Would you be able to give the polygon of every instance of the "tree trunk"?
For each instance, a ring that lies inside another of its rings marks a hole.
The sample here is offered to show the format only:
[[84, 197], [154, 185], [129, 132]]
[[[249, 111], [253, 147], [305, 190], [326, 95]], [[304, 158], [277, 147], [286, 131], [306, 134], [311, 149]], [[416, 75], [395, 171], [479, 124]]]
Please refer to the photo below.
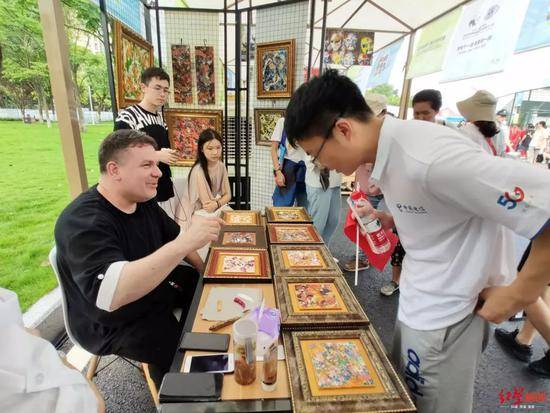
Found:
[[48, 102], [46, 96], [44, 96], [43, 101], [43, 106], [45, 110], [46, 116], [47, 127], [50, 128], [51, 128], [51, 121], [49, 113], [49, 107]]
[[44, 120], [42, 102], [43, 102], [44, 94], [43, 90], [41, 86], [35, 86], [34, 88], [37, 95], [37, 99], [40, 124], [42, 124]]

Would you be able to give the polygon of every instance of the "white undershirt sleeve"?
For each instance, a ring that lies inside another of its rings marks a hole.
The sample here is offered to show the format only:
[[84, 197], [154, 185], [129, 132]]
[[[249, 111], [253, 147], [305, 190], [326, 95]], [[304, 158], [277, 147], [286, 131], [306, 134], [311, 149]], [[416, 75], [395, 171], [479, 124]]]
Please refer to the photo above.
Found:
[[98, 293], [96, 301], [96, 306], [105, 311], [111, 312], [111, 305], [122, 270], [124, 266], [129, 261], [119, 261], [111, 264], [108, 268], [105, 274], [99, 274], [97, 278], [102, 280]]

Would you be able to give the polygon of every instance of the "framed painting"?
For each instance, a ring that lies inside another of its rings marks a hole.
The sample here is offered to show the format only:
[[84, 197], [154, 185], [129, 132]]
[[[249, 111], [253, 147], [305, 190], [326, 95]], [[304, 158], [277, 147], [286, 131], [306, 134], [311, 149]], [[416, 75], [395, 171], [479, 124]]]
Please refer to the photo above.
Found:
[[141, 99], [141, 73], [146, 69], [153, 66], [154, 61], [153, 52], [153, 46], [137, 34], [116, 20], [114, 22], [114, 43], [116, 66], [117, 92], [117, 102], [119, 110], [133, 104], [139, 103]]
[[267, 250], [267, 243], [265, 231], [265, 227], [261, 226], [247, 226], [230, 225], [222, 227], [218, 240], [211, 244], [212, 247], [249, 248], [259, 248]]
[[293, 91], [294, 65], [295, 55], [295, 40], [289, 40], [257, 44], [256, 49], [257, 97], [273, 99], [276, 98], [290, 98]]
[[270, 244], [320, 244], [324, 243], [313, 224], [268, 224], [267, 228]]
[[285, 109], [254, 109], [255, 129], [255, 133], [256, 145], [265, 146], [271, 146], [271, 138], [277, 122], [280, 118], [284, 117]]
[[275, 277], [274, 282], [277, 302], [281, 315], [281, 325], [283, 330], [316, 329], [322, 329], [327, 328], [336, 329], [361, 327], [369, 324], [368, 318], [343, 277]]
[[368, 66], [372, 65], [374, 38], [375, 33], [371, 31], [353, 30], [344, 30], [340, 28], [327, 28], [325, 34], [325, 41], [323, 53], [323, 59], [325, 64], [336, 65], [341, 65], [347, 67], [355, 65]]
[[268, 254], [266, 250], [249, 248], [247, 249], [211, 248], [208, 258], [204, 275], [204, 281], [221, 282], [235, 282], [239, 283], [248, 282], [271, 282], [271, 274]]
[[214, 48], [211, 46], [195, 46], [195, 60], [197, 84], [197, 99], [199, 105], [204, 105], [215, 104], [215, 83], [214, 60]]
[[311, 223], [312, 219], [304, 207], [266, 207], [266, 215], [268, 223]]
[[397, 411], [402, 412], [416, 412], [415, 407], [403, 384], [386, 356], [385, 351], [376, 333], [369, 327], [364, 329], [352, 330], [304, 331], [282, 332], [287, 361], [287, 367], [292, 397], [293, 410], [305, 413], [316, 413], [320, 411], [373, 412]]
[[171, 48], [172, 66], [173, 86], [173, 99], [175, 103], [193, 104], [192, 83], [191, 56], [191, 50], [189, 45], [172, 45]]
[[342, 272], [334, 260], [328, 248], [324, 245], [274, 245], [270, 246], [274, 272], [276, 276], [288, 277], [291, 276], [333, 277], [342, 275]]
[[256, 226], [262, 226], [262, 222], [260, 212], [253, 210], [241, 210], [227, 211], [223, 210], [220, 218], [224, 221], [226, 225]]
[[166, 120], [171, 148], [177, 150], [182, 158], [174, 165], [179, 166], [192, 166], [197, 158], [197, 143], [199, 135], [204, 130], [210, 128], [216, 130], [221, 136], [222, 132], [222, 119], [223, 115], [221, 110], [207, 110], [169, 109], [165, 111]]

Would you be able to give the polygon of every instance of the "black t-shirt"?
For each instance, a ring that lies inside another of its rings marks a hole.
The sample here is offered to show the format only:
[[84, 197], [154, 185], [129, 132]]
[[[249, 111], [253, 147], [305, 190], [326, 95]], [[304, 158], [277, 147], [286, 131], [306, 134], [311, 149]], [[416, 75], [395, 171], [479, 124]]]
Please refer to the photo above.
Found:
[[122, 212], [101, 195], [95, 186], [82, 194], [67, 206], [58, 219], [55, 228], [55, 239], [57, 247], [57, 260], [60, 276], [67, 296], [68, 316], [76, 340], [88, 350], [98, 354], [110, 354], [113, 350], [113, 346], [129, 327], [136, 323], [171, 311], [174, 289], [166, 279], [147, 295], [112, 312], [105, 311], [97, 307], [96, 302], [99, 289], [105, 273], [111, 264], [120, 261], [133, 261], [149, 255], [168, 242], [176, 238], [180, 230], [179, 226], [162, 210], [154, 199], [143, 203], [138, 203], [136, 211], [130, 214]]
[[[120, 111], [115, 123], [115, 130], [122, 129], [131, 129], [143, 131], [153, 138], [156, 142], [159, 149], [164, 148], [170, 148], [170, 145], [167, 128], [161, 111], [155, 114], [147, 111], [138, 105], [132, 105]], [[157, 192], [156, 201], [166, 201], [174, 196], [173, 185], [171, 179], [171, 171], [169, 165], [160, 162], [159, 165], [162, 175], [158, 182]]]

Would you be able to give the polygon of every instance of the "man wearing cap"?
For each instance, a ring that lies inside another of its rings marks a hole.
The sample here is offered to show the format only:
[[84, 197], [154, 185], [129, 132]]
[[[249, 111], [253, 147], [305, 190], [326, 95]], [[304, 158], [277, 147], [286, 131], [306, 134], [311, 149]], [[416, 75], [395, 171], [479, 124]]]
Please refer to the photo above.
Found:
[[[407, 254], [404, 259], [398, 313], [394, 338], [394, 357], [420, 412], [471, 412], [475, 376], [489, 329], [486, 321], [501, 322], [538, 299], [550, 278], [550, 174], [546, 170], [490, 155], [458, 132], [429, 122], [405, 121], [386, 116], [382, 118], [374, 116], [357, 87], [350, 79], [329, 69], [322, 75], [302, 85], [294, 92], [286, 111], [285, 128], [290, 144], [298, 145], [326, 167], [349, 174], [365, 163], [374, 163], [372, 177], [380, 187]], [[501, 224], [533, 240], [533, 250], [523, 269], [509, 286], [486, 288], [500, 266], [491, 252], [498, 247], [495, 235]], [[378, 218], [377, 210], [358, 208], [360, 215], [370, 214]], [[478, 307], [478, 298], [486, 299]], [[381, 221], [385, 229], [389, 222]]]

